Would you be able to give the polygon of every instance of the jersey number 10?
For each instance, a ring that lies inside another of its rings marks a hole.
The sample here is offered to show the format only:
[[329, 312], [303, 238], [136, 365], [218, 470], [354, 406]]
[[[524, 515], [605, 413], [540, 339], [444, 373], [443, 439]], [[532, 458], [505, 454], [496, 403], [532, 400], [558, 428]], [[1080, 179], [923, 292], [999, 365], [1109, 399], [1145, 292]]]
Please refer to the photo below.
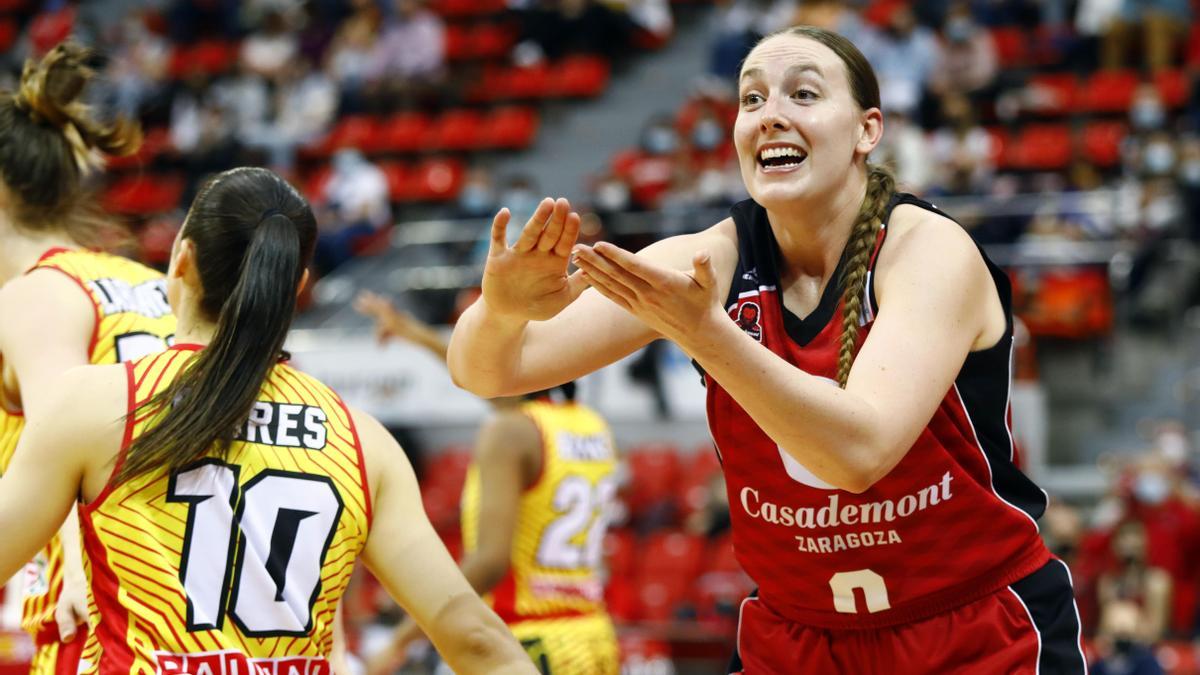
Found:
[[243, 635], [254, 637], [305, 636], [313, 629], [312, 610], [320, 591], [323, 564], [343, 508], [341, 497], [328, 477], [278, 470], [263, 470], [239, 487], [239, 466], [208, 459], [172, 475], [166, 501], [188, 504], [187, 523], [181, 553], [180, 575], [187, 597], [187, 627], [189, 631], [222, 630], [226, 610]]

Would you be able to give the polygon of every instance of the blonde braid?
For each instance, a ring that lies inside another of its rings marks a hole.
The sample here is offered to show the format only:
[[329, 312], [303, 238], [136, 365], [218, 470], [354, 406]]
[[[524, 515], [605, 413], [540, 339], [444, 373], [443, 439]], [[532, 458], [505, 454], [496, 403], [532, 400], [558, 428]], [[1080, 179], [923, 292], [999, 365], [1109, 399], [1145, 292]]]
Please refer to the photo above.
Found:
[[839, 386], [845, 388], [858, 345], [858, 333], [867, 269], [886, 207], [895, 189], [895, 180], [891, 172], [881, 166], [870, 165], [865, 196], [843, 253], [844, 264], [841, 282], [843, 289], [843, 328], [840, 338], [837, 375]]

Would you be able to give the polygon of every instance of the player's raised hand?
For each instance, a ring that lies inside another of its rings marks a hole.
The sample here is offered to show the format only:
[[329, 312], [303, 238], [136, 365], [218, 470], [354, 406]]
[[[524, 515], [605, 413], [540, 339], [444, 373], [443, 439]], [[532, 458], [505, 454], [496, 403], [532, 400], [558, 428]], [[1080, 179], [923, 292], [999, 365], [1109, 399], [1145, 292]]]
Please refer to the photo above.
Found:
[[491, 242], [482, 282], [483, 299], [489, 309], [500, 314], [525, 320], [543, 320], [551, 318], [574, 300], [587, 286], [579, 272], [567, 275], [571, 251], [578, 238], [580, 226], [580, 215], [571, 210], [569, 202], [562, 198], [555, 200], [548, 198], [542, 201], [524, 227], [515, 245], [507, 246], [506, 231], [511, 215], [508, 209], [502, 209], [494, 218], [491, 233]]

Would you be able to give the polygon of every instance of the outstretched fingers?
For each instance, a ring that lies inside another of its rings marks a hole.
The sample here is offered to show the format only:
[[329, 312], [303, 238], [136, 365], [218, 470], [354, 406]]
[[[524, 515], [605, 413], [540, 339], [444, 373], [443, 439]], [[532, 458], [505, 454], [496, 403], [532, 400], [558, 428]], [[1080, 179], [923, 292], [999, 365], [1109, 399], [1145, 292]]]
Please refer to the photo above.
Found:
[[570, 213], [570, 205], [567, 199], [561, 198], [555, 201], [553, 210], [537, 243], [536, 248], [542, 252], [549, 252], [554, 250], [564, 230], [565, 223]]
[[518, 240], [514, 246], [515, 250], [522, 253], [531, 251], [536, 247], [547, 222], [556, 208], [556, 202], [550, 198], [544, 198], [525, 225]]
[[510, 211], [506, 208], [501, 208], [494, 217], [491, 229], [491, 240], [490, 245], [492, 255], [504, 250], [507, 246], [506, 231], [507, 225], [511, 217]]

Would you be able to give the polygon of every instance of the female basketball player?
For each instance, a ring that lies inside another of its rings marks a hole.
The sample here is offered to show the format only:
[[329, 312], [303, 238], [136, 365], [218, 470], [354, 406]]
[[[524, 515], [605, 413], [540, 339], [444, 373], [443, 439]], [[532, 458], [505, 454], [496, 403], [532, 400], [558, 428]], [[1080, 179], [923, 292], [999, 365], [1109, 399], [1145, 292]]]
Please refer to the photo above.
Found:
[[[606, 422], [593, 410], [575, 401], [575, 385], [570, 383], [552, 391], [493, 401], [495, 410], [480, 429], [461, 498], [465, 556], [460, 565], [464, 575], [477, 593], [484, 594], [544, 675], [615, 675], [620, 669], [615, 629], [604, 607], [599, 557], [616, 493], [617, 453]], [[442, 335], [413, 317], [397, 311], [387, 299], [365, 291], [355, 301], [355, 309], [375, 319], [377, 336], [406, 338], [444, 360], [448, 348]], [[409, 644], [420, 636], [420, 627], [409, 617], [398, 626], [389, 645], [369, 662], [368, 675], [387, 675], [402, 665]]]
[[[511, 249], [503, 244], [508, 213], [497, 214], [480, 300], [460, 319], [448, 357], [456, 381], [485, 397], [543, 388], [609, 364], [657, 337], [672, 339], [706, 371], [709, 423], [723, 460], [738, 558], [760, 589], [742, 605], [738, 647], [731, 673], [1084, 673], [1078, 619], [1066, 567], [1046, 552], [1035, 526], [1047, 497], [1014, 467], [1007, 400], [1012, 339], [1009, 283], [953, 221], [925, 202], [894, 192], [891, 176], [866, 161], [884, 131], [876, 79], [867, 62], [848, 40], [824, 30], [801, 26], [766, 38], [748, 55], [739, 77], [740, 105], [733, 136], [743, 178], [752, 199], [733, 207], [732, 217], [703, 232], [663, 240], [635, 256], [608, 244], [574, 248], [579, 220], [564, 200], [544, 202]], [[573, 249], [580, 271], [567, 277], [567, 263]]]
[[[164, 349], [176, 326], [165, 297], [163, 275], [135, 262], [86, 249], [94, 243], [99, 214], [82, 185], [87, 175], [101, 167], [104, 154], [125, 155], [137, 149], [142, 135], [136, 125], [123, 120], [109, 126], [98, 121], [79, 98], [93, 73], [86, 65], [87, 51], [68, 42], [51, 50], [39, 61], [26, 62], [17, 93], [0, 95], [0, 318], [0, 474], [5, 469], [27, 419], [35, 421], [50, 393], [53, 380], [70, 367], [90, 363], [114, 363]], [[61, 533], [37, 555], [27, 571], [22, 623], [36, 642], [32, 674], [74, 673], [85, 639], [75, 636], [77, 624], [87, 619], [86, 586], [79, 543], [78, 524], [72, 509]]]
[[31, 419], [0, 486], [1, 575], [9, 574], [48, 538], [78, 494], [96, 618], [97, 662], [102, 673], [212, 672], [328, 673], [334, 614], [356, 559], [361, 555], [397, 600], [417, 617], [454, 668], [461, 673], [534, 673], [528, 659], [499, 619], [471, 591], [424, 516], [416, 482], [400, 448], [377, 421], [344, 405], [332, 390], [287, 366], [281, 351], [314, 247], [317, 226], [307, 202], [285, 181], [264, 169], [236, 169], [217, 175], [199, 193], [176, 242], [168, 272], [167, 295], [179, 320], [178, 343], [167, 351], [118, 366], [73, 369], [59, 379], [41, 415]]

